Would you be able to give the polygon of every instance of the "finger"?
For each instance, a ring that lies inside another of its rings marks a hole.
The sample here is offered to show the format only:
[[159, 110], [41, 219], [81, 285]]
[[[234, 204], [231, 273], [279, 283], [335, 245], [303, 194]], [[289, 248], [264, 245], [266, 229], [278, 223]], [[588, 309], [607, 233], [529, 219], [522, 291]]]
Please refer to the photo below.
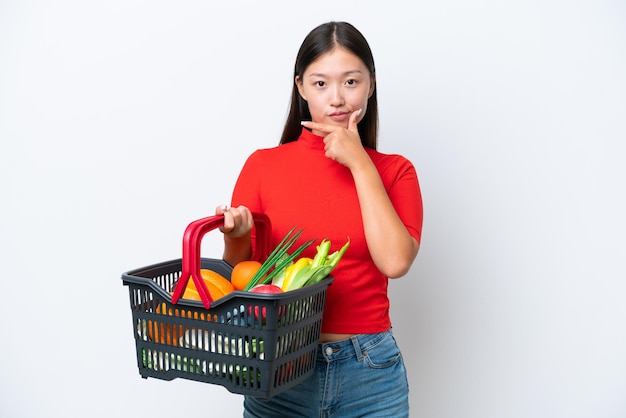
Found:
[[236, 215], [245, 219], [251, 217], [251, 211], [245, 206], [241, 205], [236, 207], [232, 207], [228, 210], [234, 212]]
[[215, 214], [218, 215], [222, 214], [228, 210], [228, 205], [224, 204], [220, 205], [215, 208]]
[[348, 126], [348, 130], [349, 130], [353, 132], [358, 132], [357, 121], [358, 117], [362, 114], [362, 109], [359, 109], [351, 114], [349, 120]]
[[240, 230], [243, 226], [247, 226], [250, 222], [251, 216], [250, 212], [248, 208], [244, 206], [240, 206], [236, 207], [230, 208], [230, 212], [232, 212], [235, 220], [235, 224]]
[[237, 227], [241, 222], [242, 217], [242, 213], [238, 208], [234, 207], [233, 207], [223, 214], [226, 216], [227, 214], [231, 216], [233, 220], [234, 226], [235, 227]]
[[227, 217], [232, 219], [232, 227], [230, 231], [237, 236], [247, 233], [253, 228], [254, 224], [253, 217], [251, 211], [245, 206], [241, 205], [237, 207], [231, 207], [228, 211], [224, 213], [225, 221]]
[[324, 124], [311, 121], [302, 121], [301, 124], [302, 125], [309, 129], [319, 131], [328, 134], [339, 130], [344, 128], [340, 126]]
[[223, 220], [223, 226], [219, 230], [223, 233], [227, 233], [233, 230], [235, 225], [235, 220], [233, 215], [231, 211], [225, 211], [227, 212], [223, 212], [224, 217]]

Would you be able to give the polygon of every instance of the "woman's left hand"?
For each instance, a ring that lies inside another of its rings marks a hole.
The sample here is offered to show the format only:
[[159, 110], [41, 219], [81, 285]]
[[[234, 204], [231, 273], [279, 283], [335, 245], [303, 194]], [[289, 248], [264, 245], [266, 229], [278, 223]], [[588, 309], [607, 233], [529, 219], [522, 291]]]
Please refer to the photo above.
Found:
[[350, 115], [347, 128], [341, 126], [325, 124], [313, 122], [303, 122], [303, 126], [313, 130], [325, 133], [324, 139], [325, 149], [325, 156], [347, 167], [352, 170], [360, 163], [369, 159], [363, 147], [357, 127], [357, 118], [361, 115], [361, 110], [357, 110]]
[[326, 134], [324, 138], [326, 156], [342, 164], [350, 169], [354, 180], [361, 210], [366, 241], [368, 249], [377, 268], [386, 276], [390, 278], [402, 277], [408, 272], [419, 249], [419, 244], [415, 238], [411, 237], [398, 215], [389, 197], [377, 170], [363, 146], [361, 142], [357, 127], [357, 119], [361, 112], [357, 111], [351, 114], [347, 129], [341, 126], [330, 125], [311, 122], [302, 123], [304, 127]]

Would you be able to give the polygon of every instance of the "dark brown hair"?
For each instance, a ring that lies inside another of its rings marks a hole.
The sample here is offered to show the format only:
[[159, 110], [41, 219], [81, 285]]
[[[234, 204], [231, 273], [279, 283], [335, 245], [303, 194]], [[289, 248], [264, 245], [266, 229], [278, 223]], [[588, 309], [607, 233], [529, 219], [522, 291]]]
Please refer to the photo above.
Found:
[[[291, 98], [290, 108], [280, 142], [282, 144], [297, 140], [302, 130], [301, 121], [311, 119], [307, 103], [300, 95], [295, 80], [296, 76], [302, 77], [307, 67], [320, 56], [331, 51], [338, 46], [347, 49], [361, 59], [370, 72], [371, 78], [375, 80], [375, 68], [373, 56], [367, 40], [355, 27], [346, 22], [336, 22], [332, 21], [321, 25], [312, 30], [303, 41], [296, 58], [293, 77], [294, 83]], [[375, 83], [373, 92], [369, 98], [365, 115], [358, 125], [358, 130], [363, 145], [373, 149], [377, 148], [378, 120], [377, 97]]]

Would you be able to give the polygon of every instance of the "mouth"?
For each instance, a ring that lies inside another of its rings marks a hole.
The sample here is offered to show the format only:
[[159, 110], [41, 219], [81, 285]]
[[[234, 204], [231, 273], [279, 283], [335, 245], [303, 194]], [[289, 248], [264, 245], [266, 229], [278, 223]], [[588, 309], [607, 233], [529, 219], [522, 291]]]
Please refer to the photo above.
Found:
[[333, 113], [328, 115], [328, 117], [334, 121], [336, 121], [340, 122], [345, 120], [349, 117], [349, 113], [345, 112], [335, 112]]

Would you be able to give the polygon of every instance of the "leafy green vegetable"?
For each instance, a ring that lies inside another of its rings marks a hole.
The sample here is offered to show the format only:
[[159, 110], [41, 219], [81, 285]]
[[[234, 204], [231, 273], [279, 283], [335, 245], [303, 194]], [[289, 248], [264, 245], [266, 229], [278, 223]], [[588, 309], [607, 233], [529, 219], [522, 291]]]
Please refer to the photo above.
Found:
[[303, 267], [298, 271], [286, 290], [294, 290], [317, 283], [327, 277], [336, 266], [343, 256], [350, 244], [350, 239], [348, 238], [347, 242], [343, 245], [341, 249], [329, 255], [331, 244], [330, 240], [324, 239], [317, 247], [317, 252], [310, 264]]
[[300, 237], [303, 230], [295, 231], [295, 227], [290, 230], [262, 264], [259, 269], [244, 289], [244, 291], [248, 291], [259, 283], [266, 284], [271, 282], [272, 278], [280, 272], [303, 252], [309, 246], [317, 240], [313, 239], [305, 242], [292, 253], [287, 253]]

